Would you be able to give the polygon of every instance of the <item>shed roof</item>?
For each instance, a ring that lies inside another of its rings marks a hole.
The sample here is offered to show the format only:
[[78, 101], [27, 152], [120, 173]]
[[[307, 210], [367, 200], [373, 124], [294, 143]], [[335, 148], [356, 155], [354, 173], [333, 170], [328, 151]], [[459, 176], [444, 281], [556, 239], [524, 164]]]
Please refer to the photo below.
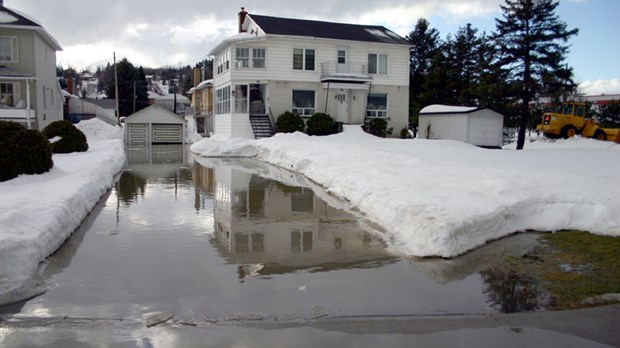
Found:
[[328, 22], [323, 21], [296, 19], [283, 18], [252, 14], [247, 14], [266, 34], [277, 35], [299, 36], [323, 38], [380, 43], [398, 44], [409, 45], [410, 43], [397, 34], [382, 26], [375, 26]]
[[466, 114], [487, 108], [481, 107], [475, 107], [453, 106], [437, 104], [433, 104], [425, 107], [419, 111], [419, 115], [426, 114]]
[[[148, 107], [134, 113], [129, 116], [125, 119], [125, 123], [153, 123], [176, 124], [182, 124], [185, 122], [184, 118], [177, 115], [165, 108], [157, 104], [153, 104]], [[154, 123], [153, 120], [157, 120]]]

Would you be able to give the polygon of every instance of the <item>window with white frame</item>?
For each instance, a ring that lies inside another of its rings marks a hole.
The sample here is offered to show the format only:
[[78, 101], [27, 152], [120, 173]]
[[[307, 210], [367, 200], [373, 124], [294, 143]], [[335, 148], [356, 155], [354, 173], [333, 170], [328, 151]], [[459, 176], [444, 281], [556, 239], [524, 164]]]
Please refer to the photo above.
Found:
[[10, 107], [16, 107], [16, 104], [21, 100], [20, 93], [20, 87], [19, 83], [0, 83], [0, 105]]
[[315, 91], [292, 90], [292, 113], [302, 116], [312, 116], [315, 112]]
[[215, 112], [217, 114], [226, 114], [230, 113], [230, 86], [227, 86], [216, 90], [216, 102], [215, 107], [216, 105]]
[[369, 94], [367, 100], [367, 118], [388, 118], [388, 109], [387, 111], [388, 99], [387, 94]]
[[374, 74], [387, 75], [388, 71], [388, 57], [386, 54], [382, 54], [368, 53], [368, 74]]
[[299, 49], [297, 48], [293, 50], [293, 70], [306, 70], [311, 71], [315, 70], [315, 49]]
[[230, 52], [227, 48], [227, 50], [218, 55], [216, 59], [217, 65], [217, 74], [220, 74], [230, 69]]
[[247, 48], [240, 47], [236, 48], [236, 67], [239, 68], [249, 68], [250, 56], [250, 49], [248, 48]]
[[265, 65], [266, 57], [266, 52], [264, 48], [253, 48], [252, 51], [252, 67], [255, 68], [265, 68], [266, 64]]
[[18, 63], [18, 41], [17, 37], [0, 36], [0, 62], [7, 63]]

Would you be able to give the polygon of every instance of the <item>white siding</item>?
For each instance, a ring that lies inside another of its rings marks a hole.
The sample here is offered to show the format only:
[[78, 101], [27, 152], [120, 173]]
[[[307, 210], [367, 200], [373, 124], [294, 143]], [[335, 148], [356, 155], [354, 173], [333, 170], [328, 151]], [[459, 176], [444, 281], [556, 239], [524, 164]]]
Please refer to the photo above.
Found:
[[467, 140], [467, 114], [447, 114], [425, 115], [419, 115], [419, 138], [424, 139], [448, 139], [466, 142]]

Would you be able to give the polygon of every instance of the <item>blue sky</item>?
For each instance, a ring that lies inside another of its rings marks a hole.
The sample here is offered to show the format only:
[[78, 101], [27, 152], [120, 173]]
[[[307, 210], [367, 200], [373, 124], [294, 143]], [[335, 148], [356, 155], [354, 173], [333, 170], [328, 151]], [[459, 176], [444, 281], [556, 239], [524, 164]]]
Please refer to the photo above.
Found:
[[[223, 39], [235, 33], [239, 9], [242, 5], [251, 13], [281, 17], [310, 19], [359, 24], [383, 25], [404, 36], [410, 32], [419, 18], [426, 18], [438, 30], [443, 38], [469, 22], [481, 31], [495, 31], [495, 19], [501, 16], [500, 6], [505, 0], [317, 0], [292, 3], [288, 0], [232, 0], [225, 2], [210, 0], [177, 0], [173, 3], [160, 0], [107, 0], [104, 5], [98, 0], [4, 0], [5, 6], [19, 10], [39, 20], [64, 48], [58, 55], [58, 62], [65, 66], [94, 69], [111, 61], [113, 51], [120, 57], [127, 57], [133, 64], [150, 67], [192, 65], [207, 56], [208, 52]], [[575, 79], [585, 94], [620, 94], [620, 0], [561, 0], [556, 12], [569, 28], [580, 28], [580, 33], [568, 42], [573, 46], [566, 62], [574, 68]]]
[[[567, 60], [568, 65], [573, 67], [575, 80], [580, 83], [590, 81], [593, 89], [602, 88], [593, 85], [599, 80], [600, 84], [608, 86], [607, 94], [614, 93], [620, 93], [620, 44], [620, 0], [584, 0], [578, 1], [562, 0], [556, 10], [556, 14], [567, 24], [568, 29], [579, 28], [579, 33], [568, 41], [571, 47]], [[446, 37], [449, 33], [454, 34], [459, 28], [469, 22], [481, 32], [485, 31], [489, 33], [495, 30], [495, 18], [501, 18], [500, 9], [498, 5], [496, 12], [469, 18], [451, 18], [438, 13], [427, 18], [432, 26], [438, 29], [442, 38]], [[610, 81], [615, 79], [615, 83]]]

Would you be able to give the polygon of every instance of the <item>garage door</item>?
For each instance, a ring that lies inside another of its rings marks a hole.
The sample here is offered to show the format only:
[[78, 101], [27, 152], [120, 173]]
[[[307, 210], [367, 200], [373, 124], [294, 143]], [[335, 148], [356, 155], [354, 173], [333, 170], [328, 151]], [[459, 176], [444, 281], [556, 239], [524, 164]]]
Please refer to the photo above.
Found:
[[141, 144], [145, 145], [148, 144], [148, 128], [149, 130], [148, 124], [136, 124], [130, 123], [128, 130], [128, 144]]
[[174, 124], [152, 124], [152, 143], [182, 143], [182, 129], [183, 129], [182, 125]]

